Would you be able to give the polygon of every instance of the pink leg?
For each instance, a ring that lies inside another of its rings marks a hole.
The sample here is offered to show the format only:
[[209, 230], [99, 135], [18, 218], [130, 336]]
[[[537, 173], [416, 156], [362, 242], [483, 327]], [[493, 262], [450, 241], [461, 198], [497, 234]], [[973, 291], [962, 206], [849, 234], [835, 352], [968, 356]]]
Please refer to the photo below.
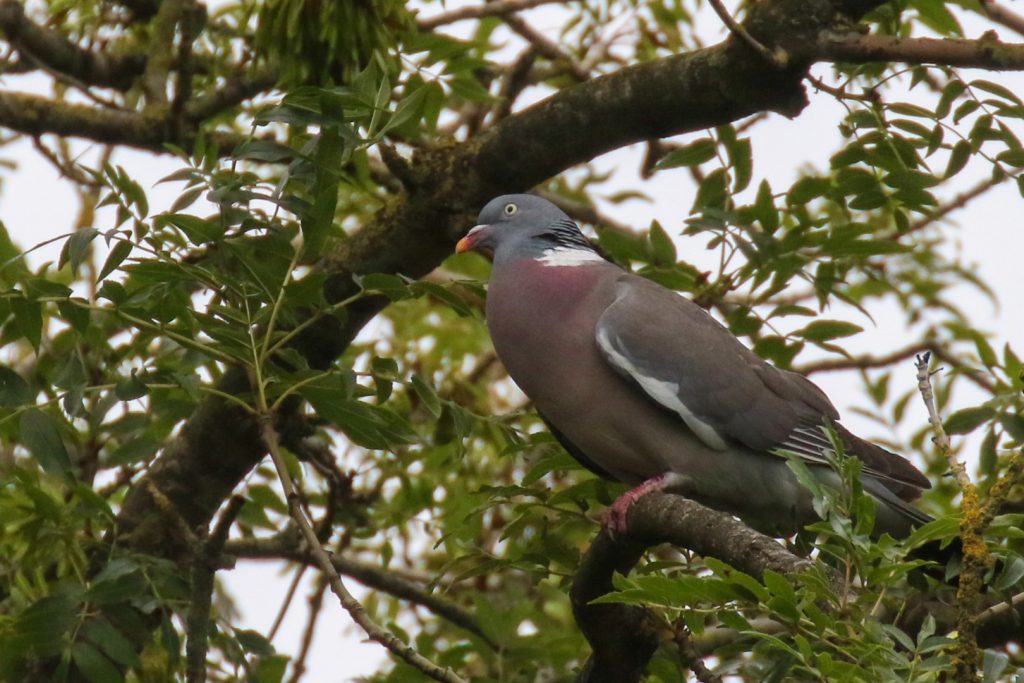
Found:
[[643, 496], [653, 491], [663, 490], [675, 483], [674, 478], [665, 474], [661, 474], [646, 480], [639, 485], [623, 494], [606, 509], [603, 518], [604, 525], [613, 536], [627, 533], [627, 514], [632, 505]]

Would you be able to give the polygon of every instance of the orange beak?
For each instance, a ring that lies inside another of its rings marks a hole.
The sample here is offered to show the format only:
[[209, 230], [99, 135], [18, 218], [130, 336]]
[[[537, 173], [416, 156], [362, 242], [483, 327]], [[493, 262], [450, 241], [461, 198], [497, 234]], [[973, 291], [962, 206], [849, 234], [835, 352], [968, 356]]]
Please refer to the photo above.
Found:
[[475, 241], [474, 235], [487, 226], [483, 225], [476, 225], [464, 237], [457, 242], [455, 250], [456, 253], [462, 253], [473, 249]]

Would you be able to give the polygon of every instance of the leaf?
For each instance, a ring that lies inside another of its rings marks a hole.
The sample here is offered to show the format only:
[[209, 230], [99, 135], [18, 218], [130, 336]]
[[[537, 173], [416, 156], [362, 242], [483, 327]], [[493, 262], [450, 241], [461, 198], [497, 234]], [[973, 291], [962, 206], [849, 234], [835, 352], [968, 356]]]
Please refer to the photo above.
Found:
[[33, 393], [28, 383], [15, 370], [0, 364], [0, 408], [16, 408], [29, 403], [33, 400]]
[[[314, 163], [314, 180], [312, 189], [313, 203], [311, 209], [303, 214], [300, 224], [303, 238], [303, 252], [306, 258], [313, 259], [320, 255], [327, 240], [337, 207], [340, 178], [339, 172], [345, 151], [345, 143], [339, 129], [339, 124], [322, 126], [317, 142]], [[324, 112], [341, 118], [341, 109], [336, 99], [324, 94], [321, 98], [321, 106]]]
[[997, 155], [996, 159], [1015, 167], [1024, 167], [1024, 149], [1014, 149], [1005, 151]]
[[442, 405], [437, 395], [432, 386], [425, 381], [419, 374], [413, 374], [410, 381], [414, 390], [424, 405], [435, 418], [439, 418], [442, 411]]
[[65, 477], [69, 476], [71, 472], [71, 461], [57, 426], [56, 420], [49, 414], [36, 408], [31, 408], [22, 413], [19, 421], [20, 437], [23, 443], [31, 454], [48, 474]]
[[132, 252], [134, 245], [130, 240], [120, 239], [115, 241], [114, 245], [109, 252], [99, 273], [98, 280], [102, 280], [114, 271]]
[[199, 246], [210, 242], [214, 242], [220, 239], [224, 232], [223, 227], [220, 223], [185, 214], [171, 214], [162, 215], [157, 217], [157, 223], [161, 225], [171, 225], [182, 231], [192, 244]]
[[664, 169], [698, 165], [715, 157], [716, 145], [712, 138], [701, 138], [691, 143], [683, 146], [670, 152], [657, 163], [655, 168]]
[[856, 324], [844, 321], [830, 320], [818, 320], [811, 323], [805, 327], [793, 333], [794, 335], [799, 336], [811, 341], [825, 341], [833, 339], [851, 336], [863, 331], [863, 328]]
[[62, 268], [66, 264], [70, 263], [70, 267], [72, 275], [77, 274], [78, 268], [88, 255], [89, 246], [93, 239], [99, 235], [98, 231], [92, 228], [83, 228], [75, 231], [64, 244], [58, 262], [58, 268]]
[[954, 146], [951, 152], [943, 178], [947, 179], [955, 175], [963, 169], [969, 159], [972, 150], [970, 143], [964, 140], [960, 140]]
[[36, 601], [15, 617], [14, 622], [4, 640], [11, 651], [22, 652], [31, 652], [37, 655], [56, 654], [63, 648], [64, 636], [74, 623], [77, 602], [69, 595], [61, 593], [44, 597]]
[[258, 632], [254, 630], [243, 629], [235, 631], [235, 636], [242, 648], [248, 652], [262, 656], [269, 656], [275, 654], [276, 650], [268, 639]]
[[829, 181], [823, 178], [806, 176], [800, 179], [792, 186], [787, 194], [787, 202], [791, 205], [800, 205], [805, 204], [812, 199], [823, 195], [829, 190]]
[[948, 417], [944, 424], [945, 431], [949, 434], [968, 434], [984, 423], [993, 418], [996, 414], [993, 408], [986, 406], [981, 406], [958, 410]]
[[79, 641], [72, 646], [72, 658], [78, 669], [90, 683], [119, 683], [125, 679], [119, 669], [104, 655], [95, 647], [88, 643]]
[[9, 300], [14, 316], [17, 328], [37, 352], [41, 343], [42, 323], [42, 304], [37, 301], [28, 299], [23, 296], [15, 296]]
[[140, 660], [135, 648], [129, 639], [103, 617], [89, 621], [84, 630], [86, 637], [115, 662], [124, 667], [136, 667], [140, 665]]
[[652, 223], [648, 233], [653, 257], [653, 262], [659, 265], [671, 265], [675, 264], [677, 257], [676, 249], [671, 238], [664, 229], [659, 222], [655, 220]]
[[118, 399], [122, 401], [130, 401], [139, 398], [148, 394], [148, 387], [142, 380], [138, 378], [136, 373], [133, 369], [129, 377], [119, 380], [115, 386], [114, 392]]

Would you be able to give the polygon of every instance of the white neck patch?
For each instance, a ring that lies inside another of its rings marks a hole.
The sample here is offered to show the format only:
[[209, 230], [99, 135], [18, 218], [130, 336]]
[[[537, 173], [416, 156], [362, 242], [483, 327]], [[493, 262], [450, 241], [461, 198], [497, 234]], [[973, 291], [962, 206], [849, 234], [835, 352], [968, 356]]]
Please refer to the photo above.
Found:
[[596, 262], [602, 262], [605, 260], [595, 252], [587, 249], [581, 249], [569, 247], [553, 247], [544, 251], [542, 256], [537, 260], [546, 266], [571, 267], [580, 266]]

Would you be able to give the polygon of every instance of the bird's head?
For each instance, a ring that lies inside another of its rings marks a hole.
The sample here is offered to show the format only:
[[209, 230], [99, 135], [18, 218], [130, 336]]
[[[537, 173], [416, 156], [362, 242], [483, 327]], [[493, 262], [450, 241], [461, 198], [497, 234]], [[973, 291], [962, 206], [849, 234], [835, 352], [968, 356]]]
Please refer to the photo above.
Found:
[[478, 222], [456, 246], [456, 253], [475, 250], [493, 258], [497, 262], [516, 256], [522, 256], [541, 259], [557, 251], [562, 252], [574, 250], [595, 254], [593, 248], [574, 222], [560, 209], [548, 200], [529, 194], [502, 195], [488, 202], [479, 214]]

